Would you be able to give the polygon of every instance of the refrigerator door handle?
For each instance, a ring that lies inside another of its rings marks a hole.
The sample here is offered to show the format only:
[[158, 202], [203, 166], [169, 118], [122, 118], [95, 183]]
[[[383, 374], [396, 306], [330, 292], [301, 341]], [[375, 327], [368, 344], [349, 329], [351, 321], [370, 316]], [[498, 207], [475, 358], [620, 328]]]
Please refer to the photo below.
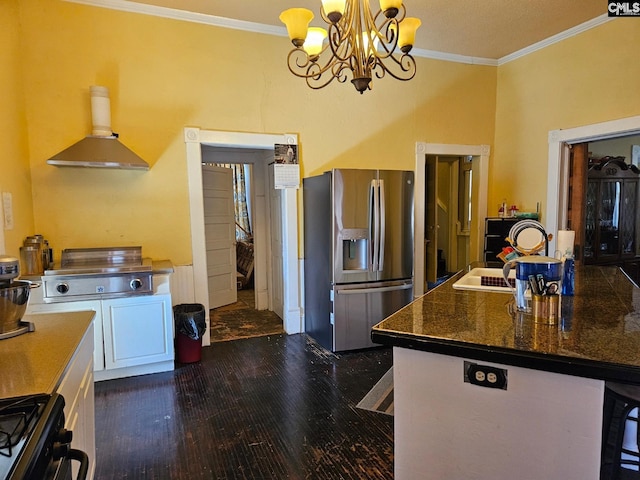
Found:
[[385, 240], [386, 228], [386, 214], [385, 201], [384, 180], [380, 178], [378, 187], [379, 191], [379, 202], [380, 206], [379, 211], [380, 222], [379, 243], [379, 251], [378, 270], [383, 272], [384, 266]]
[[379, 251], [379, 233], [380, 227], [379, 208], [378, 183], [375, 179], [371, 181], [370, 191], [371, 193], [371, 202], [372, 230], [371, 239], [372, 251], [371, 262], [373, 271], [378, 271]]
[[405, 290], [410, 289], [414, 286], [411, 282], [406, 284], [398, 285], [394, 286], [380, 287], [364, 288], [344, 289], [336, 290], [335, 293], [339, 295], [352, 295], [370, 293], [376, 293], [392, 291]]

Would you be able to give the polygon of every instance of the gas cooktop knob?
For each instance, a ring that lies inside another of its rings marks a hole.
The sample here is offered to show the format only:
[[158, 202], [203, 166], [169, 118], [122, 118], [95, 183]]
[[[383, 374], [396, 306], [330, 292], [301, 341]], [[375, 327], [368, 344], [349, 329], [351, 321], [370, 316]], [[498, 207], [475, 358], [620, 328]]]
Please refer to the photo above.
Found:
[[69, 290], [69, 285], [66, 283], [60, 283], [56, 285], [56, 289], [58, 293], [62, 294], [66, 294]]
[[137, 290], [143, 287], [143, 282], [139, 279], [134, 279], [130, 281], [130, 286], [132, 290]]
[[60, 428], [57, 433], [56, 437], [56, 441], [63, 444], [71, 444], [71, 443], [73, 439], [73, 432], [64, 428]]

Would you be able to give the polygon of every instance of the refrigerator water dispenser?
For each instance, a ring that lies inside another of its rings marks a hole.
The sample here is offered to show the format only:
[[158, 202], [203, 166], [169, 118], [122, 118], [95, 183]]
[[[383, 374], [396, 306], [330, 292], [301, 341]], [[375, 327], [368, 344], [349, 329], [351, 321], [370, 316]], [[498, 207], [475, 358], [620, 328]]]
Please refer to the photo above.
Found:
[[342, 258], [343, 260], [342, 271], [363, 271], [368, 269], [368, 257], [367, 253], [368, 249], [368, 230], [364, 229], [345, 229], [342, 233]]

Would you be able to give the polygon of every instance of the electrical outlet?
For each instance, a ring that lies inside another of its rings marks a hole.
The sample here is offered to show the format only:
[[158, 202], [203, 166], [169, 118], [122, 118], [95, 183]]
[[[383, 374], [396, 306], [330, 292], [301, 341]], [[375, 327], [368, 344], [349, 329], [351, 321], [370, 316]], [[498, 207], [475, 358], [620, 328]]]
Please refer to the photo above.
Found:
[[12, 230], [14, 227], [13, 209], [12, 198], [12, 194], [9, 192], [2, 192], [2, 204], [4, 215], [4, 229], [8, 230]]
[[485, 365], [480, 365], [472, 362], [464, 361], [464, 382], [485, 387], [507, 390], [507, 369], [503, 369]]

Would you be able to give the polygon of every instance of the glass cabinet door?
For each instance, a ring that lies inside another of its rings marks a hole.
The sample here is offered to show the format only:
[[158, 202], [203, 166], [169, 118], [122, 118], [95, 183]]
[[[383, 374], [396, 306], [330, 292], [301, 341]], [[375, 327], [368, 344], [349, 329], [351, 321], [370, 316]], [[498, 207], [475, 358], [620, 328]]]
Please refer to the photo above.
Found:
[[585, 263], [589, 263], [595, 258], [596, 249], [594, 248], [596, 240], [596, 221], [598, 213], [598, 187], [600, 182], [590, 180], [587, 185], [586, 198], [586, 211], [585, 226], [584, 249], [583, 254]]
[[639, 250], [638, 242], [640, 235], [637, 225], [640, 220], [640, 214], [638, 206], [640, 181], [638, 177], [640, 172], [636, 167], [616, 161], [612, 161], [605, 164], [596, 166], [590, 170], [586, 188], [586, 199], [583, 260], [585, 264], [599, 263], [614, 264], [634, 258]]
[[620, 232], [621, 254], [626, 255], [635, 256], [637, 250], [636, 239], [636, 220], [637, 214], [636, 210], [638, 190], [638, 182], [634, 181], [624, 180], [621, 202]]
[[601, 184], [601, 191], [599, 223], [599, 229], [600, 237], [598, 240], [599, 257], [603, 257], [609, 255], [618, 255], [620, 250], [619, 235], [621, 187], [622, 181], [603, 181]]

